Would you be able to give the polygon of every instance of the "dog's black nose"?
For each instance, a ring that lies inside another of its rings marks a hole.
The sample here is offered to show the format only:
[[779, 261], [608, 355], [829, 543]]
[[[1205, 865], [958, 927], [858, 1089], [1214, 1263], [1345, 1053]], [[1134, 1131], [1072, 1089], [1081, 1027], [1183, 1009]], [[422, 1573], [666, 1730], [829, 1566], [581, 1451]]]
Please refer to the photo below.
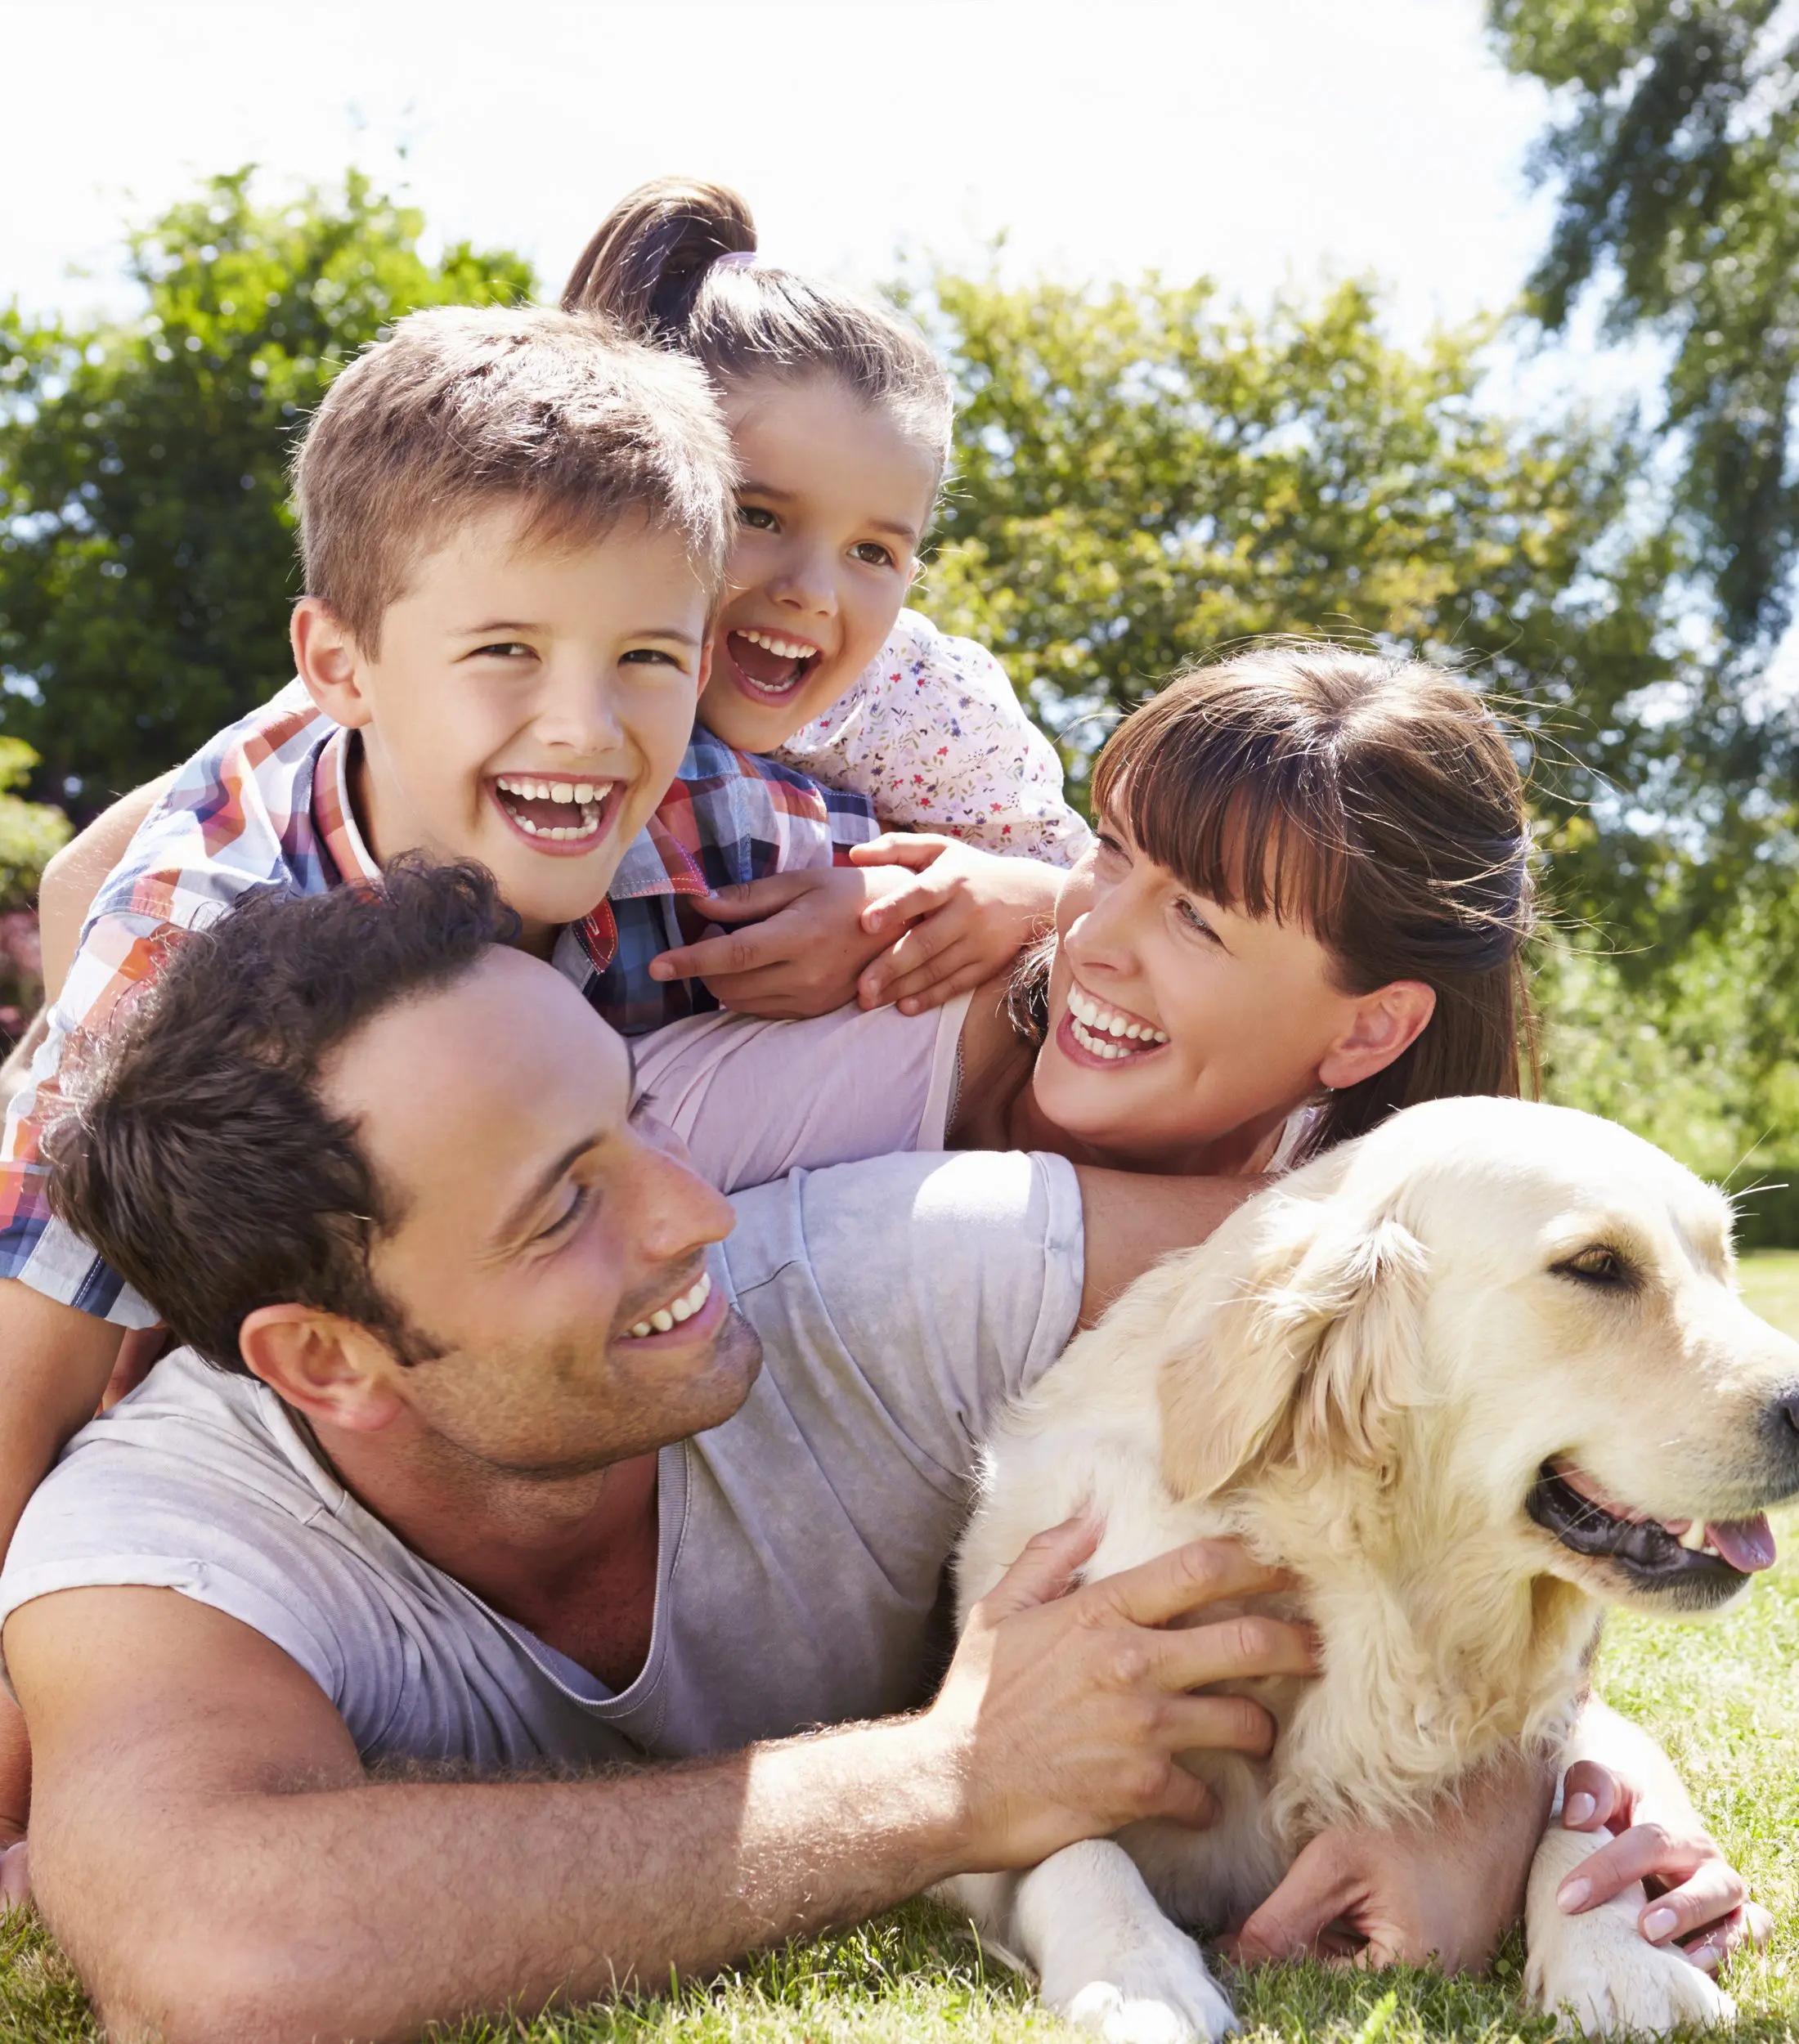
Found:
[[1799, 1384], [1794, 1384], [1777, 1397], [1777, 1405], [1783, 1414], [1788, 1425], [1796, 1436], [1799, 1436]]

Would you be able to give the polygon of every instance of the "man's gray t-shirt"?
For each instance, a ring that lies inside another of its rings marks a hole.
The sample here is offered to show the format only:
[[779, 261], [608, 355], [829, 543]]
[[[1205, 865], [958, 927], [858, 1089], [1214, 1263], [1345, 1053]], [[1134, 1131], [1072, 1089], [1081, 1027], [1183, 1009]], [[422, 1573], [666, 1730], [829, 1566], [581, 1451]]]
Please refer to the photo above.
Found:
[[532, 1763], [698, 1754], [917, 1705], [941, 1669], [943, 1571], [968, 1508], [976, 1446], [1007, 1399], [1034, 1383], [1074, 1333], [1083, 1283], [1083, 1218], [1074, 1171], [1055, 1156], [979, 1154], [894, 1156], [806, 1173], [737, 1195], [738, 1225], [712, 1266], [764, 1343], [763, 1369], [742, 1410], [716, 1429], [662, 1450], [659, 1464], [660, 1557], [653, 1644], [639, 1677], [619, 1695], [415, 1554], [344, 1490], [271, 1390], [179, 1352], [163, 1360], [137, 1392], [79, 1433], [25, 1510], [0, 1576], [0, 1621], [23, 1602], [61, 1589], [108, 1584], [165, 1586], [231, 1615], [275, 1641], [321, 1685], [368, 1761], [401, 1755], [492, 1770]]

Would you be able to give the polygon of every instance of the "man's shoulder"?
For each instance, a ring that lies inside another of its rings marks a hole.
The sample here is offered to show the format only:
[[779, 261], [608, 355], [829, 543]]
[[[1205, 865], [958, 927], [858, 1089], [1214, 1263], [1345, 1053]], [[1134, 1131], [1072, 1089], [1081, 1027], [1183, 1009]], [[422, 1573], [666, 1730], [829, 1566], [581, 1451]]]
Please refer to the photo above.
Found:
[[280, 1401], [255, 1378], [209, 1365], [191, 1350], [180, 1349], [163, 1358], [134, 1392], [76, 1432], [28, 1505], [7, 1561], [30, 1549], [26, 1522], [64, 1520], [89, 1510], [96, 1498], [103, 1499], [115, 1533], [129, 1535], [134, 1494], [181, 1496], [201, 1521], [213, 1516], [219, 1495], [255, 1500], [261, 1517], [303, 1522], [334, 1504], [340, 1490], [304, 1446]]
[[1057, 1155], [1019, 1152], [916, 1153], [794, 1172], [781, 1181], [734, 1195], [738, 1225], [722, 1248], [734, 1302], [762, 1338], [765, 1369], [787, 1404], [810, 1396], [837, 1405], [853, 1384], [864, 1390], [874, 1410], [946, 1470], [965, 1469], [969, 1445], [985, 1437], [1006, 1400], [1032, 1385], [1072, 1338], [1079, 1316], [1084, 1265], [1081, 1197], [1073, 1167]]

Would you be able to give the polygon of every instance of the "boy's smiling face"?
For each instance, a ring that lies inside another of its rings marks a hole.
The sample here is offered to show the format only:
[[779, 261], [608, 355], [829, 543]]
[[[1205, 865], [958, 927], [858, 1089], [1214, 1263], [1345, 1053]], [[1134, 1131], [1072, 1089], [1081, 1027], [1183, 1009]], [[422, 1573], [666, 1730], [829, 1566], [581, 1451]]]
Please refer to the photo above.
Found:
[[931, 510], [937, 482], [936, 464], [883, 406], [866, 404], [832, 376], [815, 376], [792, 383], [760, 376], [733, 387], [723, 401], [740, 466], [737, 534], [728, 572], [728, 589], [701, 718], [716, 734], [738, 749], [763, 753], [777, 748], [846, 693], [888, 637], [909, 588], [917, 545]]
[[520, 538], [518, 507], [505, 504], [466, 524], [413, 568], [403, 593], [383, 614], [378, 653], [366, 654], [322, 604], [307, 598], [295, 611], [294, 646], [300, 671], [321, 709], [361, 733], [361, 758], [353, 785], [359, 822], [380, 864], [409, 849], [480, 861], [523, 921], [526, 946], [546, 953], [558, 926], [584, 917], [605, 895], [622, 854], [670, 787], [688, 742], [706, 663], [708, 594], [679, 536], [640, 522], [617, 527], [599, 540], [548, 545]]

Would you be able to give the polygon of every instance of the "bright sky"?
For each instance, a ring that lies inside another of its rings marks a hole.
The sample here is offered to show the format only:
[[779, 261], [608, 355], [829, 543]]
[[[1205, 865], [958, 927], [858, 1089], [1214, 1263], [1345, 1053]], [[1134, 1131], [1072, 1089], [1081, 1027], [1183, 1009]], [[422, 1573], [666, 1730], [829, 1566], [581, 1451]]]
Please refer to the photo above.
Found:
[[0, 217], [0, 291], [36, 308], [122, 303], [116, 237], [121, 222], [157, 210], [206, 173], [255, 160], [279, 180], [334, 178], [350, 160], [406, 186], [437, 234], [520, 247], [554, 285], [610, 203], [646, 176], [688, 170], [734, 183], [749, 197], [775, 258], [868, 278], [887, 272], [901, 248], [966, 258], [1003, 229], [1016, 267], [1093, 276], [1159, 265], [1174, 277], [1205, 272], [1254, 301], [1281, 282], [1372, 269], [1392, 280], [1399, 332], [1505, 302], [1544, 239], [1547, 202], [1526, 192], [1521, 162], [1546, 110], [1542, 92], [1504, 75], [1483, 44], [1478, 0], [915, 0], [867, 8], [846, 0], [0, 0], [11, 199]]

